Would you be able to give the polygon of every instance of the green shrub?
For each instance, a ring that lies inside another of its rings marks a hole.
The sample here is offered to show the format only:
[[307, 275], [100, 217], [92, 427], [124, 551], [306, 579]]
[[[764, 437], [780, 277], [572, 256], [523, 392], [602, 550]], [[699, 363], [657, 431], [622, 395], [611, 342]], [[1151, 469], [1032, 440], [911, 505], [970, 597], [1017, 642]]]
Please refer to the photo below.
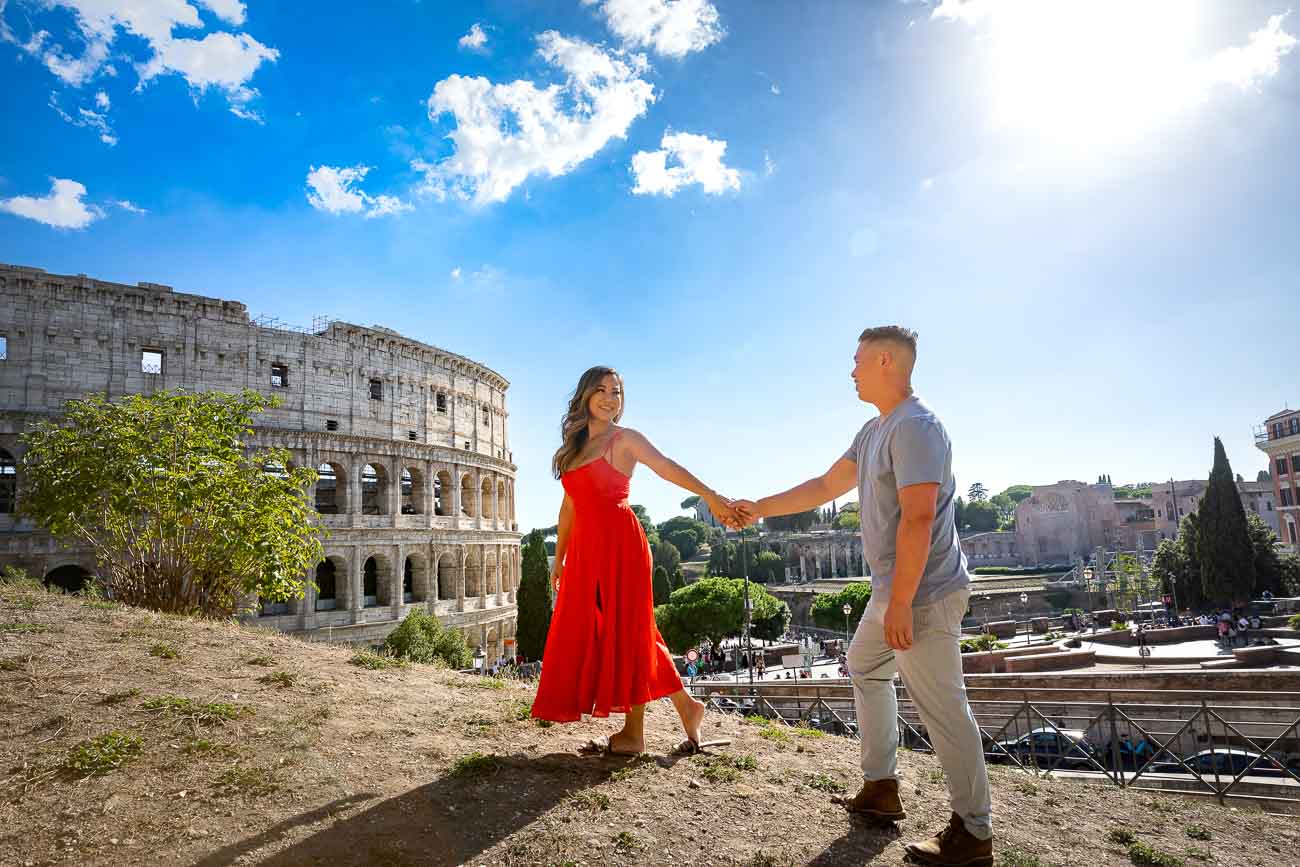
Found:
[[1300, 630], [1300, 614], [1296, 614], [1289, 618], [1288, 623], [1291, 629]]
[[179, 652], [169, 644], [158, 642], [151, 646], [149, 651], [150, 655], [156, 657], [167, 660], [176, 659], [180, 656]]
[[1185, 828], [1185, 833], [1189, 838], [1198, 840], [1207, 841], [1212, 839], [1212, 833], [1209, 829], [1199, 825], [1191, 825]]
[[1007, 643], [998, 641], [995, 635], [986, 633], [971, 638], [961, 639], [960, 648], [961, 653], [984, 652], [1008, 647]]
[[471, 778], [485, 775], [496, 772], [499, 768], [501, 763], [497, 756], [476, 751], [458, 759], [453, 764], [448, 776], [456, 777]]
[[1116, 620], [1111, 622], [1109, 629], [1112, 631], [1124, 631], [1129, 629], [1129, 624], [1125, 621]]
[[1160, 851], [1143, 842], [1135, 841], [1128, 847], [1128, 854], [1131, 862], [1139, 867], [1181, 867], [1185, 862], [1180, 858]]
[[356, 651], [349, 660], [350, 664], [370, 670], [384, 670], [390, 668], [404, 668], [409, 663], [404, 659], [396, 658], [386, 654], [382, 654], [363, 649]]
[[1136, 836], [1131, 830], [1121, 827], [1112, 829], [1108, 832], [1107, 837], [1110, 841], [1124, 845], [1132, 845], [1136, 840]]
[[473, 666], [473, 655], [463, 634], [454, 630], [445, 629], [436, 618], [421, 610], [417, 609], [410, 612], [399, 627], [389, 634], [384, 643], [384, 648], [391, 656], [423, 664], [441, 663], [455, 669], [464, 669]]
[[70, 750], [63, 763], [64, 768], [83, 776], [101, 776], [119, 768], [139, 756], [142, 750], [142, 741], [138, 736], [114, 730], [79, 743]]

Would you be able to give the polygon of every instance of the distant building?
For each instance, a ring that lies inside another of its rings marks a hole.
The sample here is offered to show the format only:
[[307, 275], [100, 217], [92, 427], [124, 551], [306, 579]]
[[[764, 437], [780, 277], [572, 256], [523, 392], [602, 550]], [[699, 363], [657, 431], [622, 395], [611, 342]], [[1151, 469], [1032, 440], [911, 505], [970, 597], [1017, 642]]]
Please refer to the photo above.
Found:
[[1273, 480], [1259, 482], [1250, 481], [1237, 483], [1243, 506], [1247, 512], [1258, 514], [1271, 530], [1281, 538], [1279, 515], [1276, 507], [1277, 501]]
[[1113, 547], [1119, 541], [1121, 520], [1111, 484], [1087, 484], [1077, 481], [1061, 481], [1054, 485], [1032, 487], [1030, 496], [1018, 503], [1015, 514], [1016, 524], [1015, 534], [1022, 565], [1057, 564], [1071, 563], [1076, 557], [1086, 559], [1096, 547]]
[[1269, 417], [1255, 432], [1256, 446], [1268, 455], [1278, 519], [1279, 539], [1290, 553], [1300, 553], [1300, 465], [1300, 410], [1284, 410]]
[[721, 523], [712, 513], [704, 499], [701, 497], [695, 501], [694, 509], [697, 519], [713, 528], [719, 528], [724, 526]]
[[993, 531], [972, 534], [961, 538], [961, 545], [971, 568], [982, 566], [1022, 566], [1015, 531]]

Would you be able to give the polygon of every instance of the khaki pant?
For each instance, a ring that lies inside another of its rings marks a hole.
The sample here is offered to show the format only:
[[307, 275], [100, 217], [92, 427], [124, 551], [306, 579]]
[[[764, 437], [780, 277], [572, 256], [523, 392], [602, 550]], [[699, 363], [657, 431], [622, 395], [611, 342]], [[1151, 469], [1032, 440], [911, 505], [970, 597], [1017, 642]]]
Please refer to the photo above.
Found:
[[913, 646], [907, 651], [895, 651], [886, 643], [882, 622], [888, 602], [888, 591], [873, 595], [848, 649], [847, 662], [854, 688], [855, 704], [861, 740], [861, 763], [864, 779], [869, 781], [896, 777], [898, 740], [897, 699], [893, 682], [896, 671], [900, 672], [910, 698], [914, 702], [947, 778], [952, 807], [972, 835], [985, 840], [992, 835], [990, 793], [981, 735], [967, 700], [960, 656], [959, 637], [970, 594], [969, 590], [959, 590], [931, 603], [913, 608]]

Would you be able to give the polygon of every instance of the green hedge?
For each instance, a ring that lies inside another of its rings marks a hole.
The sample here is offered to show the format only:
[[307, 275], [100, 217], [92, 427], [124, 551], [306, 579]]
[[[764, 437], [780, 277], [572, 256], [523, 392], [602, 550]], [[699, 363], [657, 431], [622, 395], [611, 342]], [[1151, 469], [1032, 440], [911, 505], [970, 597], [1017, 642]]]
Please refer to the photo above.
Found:
[[1072, 567], [1068, 566], [1056, 566], [1042, 569], [1029, 567], [981, 566], [972, 568], [971, 572], [975, 574], [986, 575], [1034, 575], [1060, 573], [1069, 571]]

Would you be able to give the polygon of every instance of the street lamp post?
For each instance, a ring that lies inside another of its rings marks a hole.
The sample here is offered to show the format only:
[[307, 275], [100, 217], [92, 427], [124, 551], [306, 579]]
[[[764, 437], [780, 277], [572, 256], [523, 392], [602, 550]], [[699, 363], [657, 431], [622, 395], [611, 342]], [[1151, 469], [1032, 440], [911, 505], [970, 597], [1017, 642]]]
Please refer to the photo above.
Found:
[[1027, 606], [1028, 598], [1027, 593], [1023, 592], [1019, 596], [1022, 606], [1026, 623], [1026, 641], [1029, 641], [1030, 630], [1028, 620]]
[[742, 571], [744, 582], [744, 606], [745, 610], [744, 637], [748, 662], [747, 668], [749, 684], [749, 696], [754, 696], [752, 635], [751, 631], [751, 604], [744, 529], [740, 529], [740, 554], [742, 562]]
[[842, 608], [842, 611], [845, 617], [846, 627], [846, 641], [844, 647], [844, 653], [847, 654], [848, 646], [851, 641], [850, 626], [850, 616], [852, 611], [852, 607], [849, 603], [845, 603]]

